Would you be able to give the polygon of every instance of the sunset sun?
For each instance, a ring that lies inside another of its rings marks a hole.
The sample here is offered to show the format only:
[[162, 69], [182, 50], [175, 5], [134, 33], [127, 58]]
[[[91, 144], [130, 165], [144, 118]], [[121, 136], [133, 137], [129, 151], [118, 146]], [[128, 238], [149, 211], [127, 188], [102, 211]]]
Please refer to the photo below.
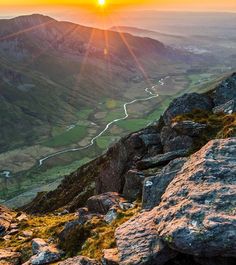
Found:
[[98, 0], [98, 4], [101, 6], [104, 6], [106, 2], [106, 0]]

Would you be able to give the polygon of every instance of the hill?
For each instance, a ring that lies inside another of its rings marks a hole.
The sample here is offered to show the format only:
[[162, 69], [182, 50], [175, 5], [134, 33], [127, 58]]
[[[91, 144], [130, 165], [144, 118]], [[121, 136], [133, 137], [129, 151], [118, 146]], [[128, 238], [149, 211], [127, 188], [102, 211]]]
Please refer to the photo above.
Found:
[[0, 137], [0, 152], [25, 145], [29, 145], [51, 136], [53, 126], [60, 124], [71, 124], [77, 117], [78, 112], [83, 108], [94, 106], [100, 100], [107, 98], [121, 99], [128, 87], [132, 88], [139, 83], [147, 83], [149, 79], [157, 77], [157, 73], [161, 73], [167, 70], [172, 71], [176, 65], [181, 65], [202, 59], [189, 54], [174, 50], [155, 40], [137, 37], [127, 34], [121, 34], [111, 31], [106, 31], [82, 26], [67, 22], [60, 22], [48, 17], [40, 15], [33, 15], [4, 20], [0, 20], [0, 74], [2, 82], [1, 96], [0, 123], [1, 128]]
[[116, 143], [103, 155], [81, 167], [70, 175], [65, 177], [62, 183], [56, 190], [39, 194], [34, 200], [19, 211], [12, 211], [0, 205], [0, 262], [11, 264], [45, 264], [59, 262], [58, 265], [78, 264], [99, 265], [103, 264], [122, 265], [171, 265], [182, 264], [205, 265], [211, 264], [226, 265], [235, 264], [236, 237], [235, 226], [236, 128], [236, 72], [219, 81], [217, 79], [206, 92], [185, 94], [173, 100], [160, 118], [150, 126], [126, 136]]

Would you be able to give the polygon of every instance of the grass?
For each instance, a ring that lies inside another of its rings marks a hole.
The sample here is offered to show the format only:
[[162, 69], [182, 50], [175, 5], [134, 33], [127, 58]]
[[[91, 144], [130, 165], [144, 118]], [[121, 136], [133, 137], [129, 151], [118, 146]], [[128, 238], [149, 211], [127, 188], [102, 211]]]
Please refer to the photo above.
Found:
[[118, 210], [118, 214], [117, 218], [113, 222], [109, 224], [104, 221], [102, 217], [96, 216], [89, 220], [83, 225], [79, 225], [68, 234], [66, 238], [60, 244], [63, 250], [67, 253], [67, 257], [77, 255], [81, 255], [89, 257], [97, 260], [101, 259], [103, 253], [103, 249], [115, 248], [116, 244], [115, 237], [115, 232], [116, 228], [123, 224], [140, 211], [140, 202], [136, 202], [134, 208], [127, 210]]
[[109, 136], [103, 136], [99, 137], [96, 141], [97, 144], [100, 149], [104, 150], [109, 147], [110, 144], [117, 139], [119, 139], [119, 137]]
[[191, 113], [180, 115], [174, 118], [173, 121], [176, 122], [187, 120], [189, 120], [200, 123], [207, 124], [207, 128], [204, 135], [201, 137], [206, 141], [216, 138], [222, 138], [235, 137], [236, 135], [236, 113], [230, 114], [221, 113], [217, 114], [214, 114], [211, 112], [196, 110]]
[[[74, 214], [70, 214], [61, 216], [50, 214], [51, 215], [39, 216], [28, 216], [28, 220], [23, 221], [20, 223], [19, 230], [15, 235], [11, 236], [10, 240], [6, 240], [0, 239], [0, 248], [10, 248], [18, 252], [22, 253], [23, 262], [27, 261], [33, 254], [31, 248], [31, 242], [32, 238], [41, 238], [46, 241], [50, 241], [55, 244], [59, 243], [58, 242], [57, 236], [60, 231], [64, 226], [66, 222], [72, 221], [75, 217]], [[24, 231], [30, 231], [33, 233], [32, 237], [26, 238], [22, 235]]]
[[140, 210], [140, 206], [137, 202], [135, 208], [124, 211], [119, 210], [118, 214], [118, 218], [110, 224], [108, 224], [102, 220], [98, 218], [94, 218], [89, 222], [84, 225], [90, 230], [89, 236], [84, 243], [81, 250], [78, 254], [99, 260], [103, 257], [103, 249], [107, 249], [116, 247], [115, 234], [115, 230], [121, 225], [127, 221], [132, 217], [137, 214]]
[[[45, 171], [38, 170], [37, 168], [33, 168], [32, 170], [22, 174], [22, 176], [16, 178], [10, 183], [5, 182], [1, 180], [0, 200], [1, 199], [7, 200], [16, 196], [19, 196], [13, 199], [7, 205], [11, 207], [19, 207], [20, 203], [22, 205], [33, 199], [37, 192], [32, 190], [40, 188], [42, 190], [48, 190], [48, 189], [52, 183], [56, 182], [57, 186], [59, 184], [61, 179], [65, 176], [76, 170], [81, 166], [91, 160], [89, 157], [84, 157], [82, 160], [76, 161], [71, 164], [64, 166], [56, 166]], [[24, 194], [25, 192], [29, 192], [29, 194]]]
[[143, 118], [141, 119], [131, 119], [119, 121], [117, 124], [124, 129], [130, 131], [136, 131], [144, 127], [148, 124], [148, 120]]
[[68, 131], [66, 131], [50, 139], [43, 143], [43, 145], [50, 147], [58, 147], [72, 145], [70, 144], [76, 143], [83, 139], [86, 136], [87, 132], [87, 127], [83, 125], [78, 125]]
[[78, 112], [77, 116], [78, 120], [84, 120], [88, 119], [90, 115], [93, 111], [93, 109], [90, 109], [86, 108], [88, 109], [83, 109]]

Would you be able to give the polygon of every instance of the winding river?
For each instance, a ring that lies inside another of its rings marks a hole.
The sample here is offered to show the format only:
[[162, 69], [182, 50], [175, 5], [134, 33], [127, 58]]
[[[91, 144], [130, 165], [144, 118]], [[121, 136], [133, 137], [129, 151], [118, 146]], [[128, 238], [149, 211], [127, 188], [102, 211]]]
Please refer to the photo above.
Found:
[[63, 150], [49, 155], [39, 160], [39, 166], [41, 167], [44, 163], [47, 160], [57, 156], [60, 155], [70, 152], [74, 152], [87, 149], [88, 148], [92, 146], [96, 140], [106, 132], [111, 126], [112, 125], [120, 121], [125, 120], [129, 117], [128, 108], [128, 106], [138, 102], [152, 100], [150, 99], [156, 98], [160, 95], [155, 93], [154, 93], [150, 90], [154, 90], [159, 85], [163, 86], [164, 84], [164, 80], [170, 77], [168, 76], [164, 78], [163, 78], [158, 81], [158, 85], [155, 85], [150, 88], [146, 88], [145, 91], [145, 92], [149, 94], [150, 96], [145, 98], [135, 99], [131, 101], [124, 103], [123, 107], [125, 115], [123, 117], [116, 119], [115, 119], [108, 123], [102, 131], [94, 137], [91, 140], [89, 144], [83, 147], [73, 148]]

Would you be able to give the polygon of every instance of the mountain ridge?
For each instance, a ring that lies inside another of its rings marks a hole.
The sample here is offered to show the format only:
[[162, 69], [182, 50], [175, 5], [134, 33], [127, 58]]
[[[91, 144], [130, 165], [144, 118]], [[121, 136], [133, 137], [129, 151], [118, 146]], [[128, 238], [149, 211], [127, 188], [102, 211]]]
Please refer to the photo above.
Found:
[[236, 161], [236, 72], [221, 81], [217, 80], [214, 88], [210, 87], [207, 92], [185, 94], [174, 99], [158, 121], [147, 127], [123, 138], [111, 147], [105, 154], [83, 166], [65, 178], [57, 189], [48, 193], [41, 193], [30, 203], [16, 212], [0, 206], [0, 243], [0, 261], [12, 264], [45, 264], [59, 262], [60, 265], [77, 264], [99, 265], [104, 264], [111, 265], [171, 265], [182, 264], [205, 265], [213, 264], [222, 265], [233, 265], [235, 261], [236, 240], [235, 227], [235, 183]]

